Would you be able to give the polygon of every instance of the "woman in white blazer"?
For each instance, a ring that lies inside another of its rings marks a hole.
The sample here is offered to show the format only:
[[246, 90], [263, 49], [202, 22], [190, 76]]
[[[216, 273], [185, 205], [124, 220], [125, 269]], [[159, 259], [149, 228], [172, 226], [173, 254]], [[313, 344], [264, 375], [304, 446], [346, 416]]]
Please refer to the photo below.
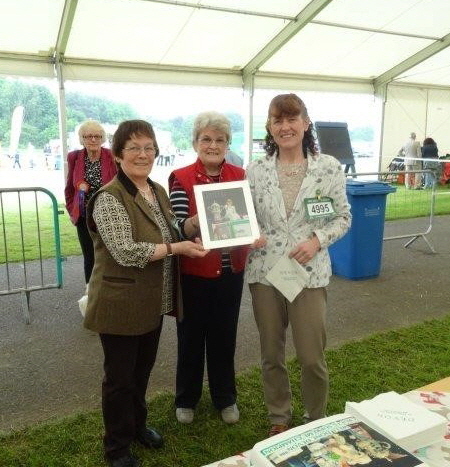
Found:
[[266, 246], [250, 251], [246, 273], [251, 292], [254, 314], [260, 336], [262, 367], [265, 400], [271, 425], [269, 436], [288, 430], [292, 420], [291, 388], [285, 362], [285, 338], [287, 325], [291, 325], [296, 354], [302, 371], [301, 392], [303, 401], [305, 422], [325, 416], [328, 393], [328, 372], [324, 356], [326, 341], [325, 323], [326, 313], [326, 286], [332, 273], [327, 247], [345, 234], [351, 223], [350, 207], [347, 200], [344, 174], [340, 162], [333, 157], [318, 153], [313, 133], [313, 128], [304, 103], [294, 93], [275, 96], [269, 107], [266, 129], [266, 156], [249, 164], [247, 172], [261, 234], [267, 238]]

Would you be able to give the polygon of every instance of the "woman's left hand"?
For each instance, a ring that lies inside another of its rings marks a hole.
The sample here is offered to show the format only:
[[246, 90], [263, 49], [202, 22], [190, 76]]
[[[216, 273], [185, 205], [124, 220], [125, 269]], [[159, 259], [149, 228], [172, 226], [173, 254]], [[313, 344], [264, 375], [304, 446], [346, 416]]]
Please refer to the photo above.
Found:
[[298, 244], [289, 254], [289, 258], [293, 258], [300, 264], [305, 264], [309, 262], [316, 254], [321, 248], [318, 238], [314, 235], [311, 239], [304, 242]]

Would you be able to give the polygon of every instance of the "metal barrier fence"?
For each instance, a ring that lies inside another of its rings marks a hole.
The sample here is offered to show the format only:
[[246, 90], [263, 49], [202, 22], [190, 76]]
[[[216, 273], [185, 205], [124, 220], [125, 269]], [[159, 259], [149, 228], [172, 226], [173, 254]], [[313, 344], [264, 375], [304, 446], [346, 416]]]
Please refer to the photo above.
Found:
[[[29, 312], [30, 292], [44, 289], [61, 288], [63, 282], [59, 224], [57, 200], [53, 194], [45, 188], [37, 187], [27, 187], [25, 188], [0, 188], [0, 270], [4, 271], [0, 277], [0, 296], [11, 294], [20, 294], [22, 311], [27, 325], [31, 321]], [[44, 261], [47, 258], [54, 258], [54, 263], [50, 261]]]
[[370, 178], [397, 184], [397, 190], [387, 196], [386, 205], [386, 212], [385, 216], [386, 220], [397, 220], [411, 218], [423, 218], [423, 228], [416, 232], [408, 231], [407, 223], [404, 223], [404, 228], [400, 227], [400, 234], [393, 236], [384, 236], [383, 241], [398, 239], [409, 239], [403, 246], [406, 248], [419, 238], [423, 239], [433, 253], [437, 253], [427, 236], [432, 230], [436, 198], [436, 183], [434, 183], [431, 188], [424, 188], [421, 181], [418, 189], [408, 189], [402, 184], [405, 176], [413, 175], [422, 179], [423, 175], [428, 174], [436, 182], [435, 173], [431, 170], [420, 170], [408, 171], [404, 171], [371, 172], [347, 174], [348, 178]]

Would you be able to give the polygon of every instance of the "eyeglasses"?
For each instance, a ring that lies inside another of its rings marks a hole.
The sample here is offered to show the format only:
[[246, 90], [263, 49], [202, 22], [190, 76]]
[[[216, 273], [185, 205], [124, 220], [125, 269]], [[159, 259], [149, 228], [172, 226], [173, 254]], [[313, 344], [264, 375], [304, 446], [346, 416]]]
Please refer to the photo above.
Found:
[[203, 137], [198, 140], [201, 145], [206, 146], [208, 147], [212, 145], [213, 141], [217, 146], [225, 146], [229, 143], [228, 142], [227, 140], [223, 138], [213, 139], [209, 137], [205, 136], [206, 137]]
[[150, 155], [155, 153], [157, 149], [153, 146], [149, 146], [143, 147], [131, 146], [133, 147], [123, 148], [124, 151], [128, 151], [131, 154], [135, 156], [139, 155], [143, 150], [146, 155]]
[[83, 135], [83, 139], [88, 140], [93, 140], [98, 141], [102, 139], [102, 135], [97, 135], [89, 134], [87, 135]]

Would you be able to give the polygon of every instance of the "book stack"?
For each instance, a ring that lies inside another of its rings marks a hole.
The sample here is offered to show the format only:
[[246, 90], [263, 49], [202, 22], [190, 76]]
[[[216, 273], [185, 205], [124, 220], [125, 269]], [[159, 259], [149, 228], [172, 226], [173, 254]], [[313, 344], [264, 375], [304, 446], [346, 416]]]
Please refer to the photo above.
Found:
[[402, 396], [394, 392], [383, 393], [370, 400], [346, 403], [346, 413], [323, 418], [289, 430], [259, 442], [250, 450], [204, 467], [330, 467], [354, 466], [393, 467], [450, 467], [450, 393], [413, 391]]
[[371, 466], [410, 467], [429, 467], [427, 464], [372, 427], [348, 414], [339, 414], [308, 423], [267, 439], [256, 444], [250, 452], [251, 465], [255, 467], [288, 467], [293, 466], [300, 467], [322, 467], [355, 466], [365, 465]]
[[412, 402], [406, 397], [392, 391], [377, 395], [372, 399], [359, 402], [346, 402], [345, 412], [358, 418], [398, 444], [408, 451], [413, 451], [433, 443], [445, 436], [447, 422], [444, 417]]

